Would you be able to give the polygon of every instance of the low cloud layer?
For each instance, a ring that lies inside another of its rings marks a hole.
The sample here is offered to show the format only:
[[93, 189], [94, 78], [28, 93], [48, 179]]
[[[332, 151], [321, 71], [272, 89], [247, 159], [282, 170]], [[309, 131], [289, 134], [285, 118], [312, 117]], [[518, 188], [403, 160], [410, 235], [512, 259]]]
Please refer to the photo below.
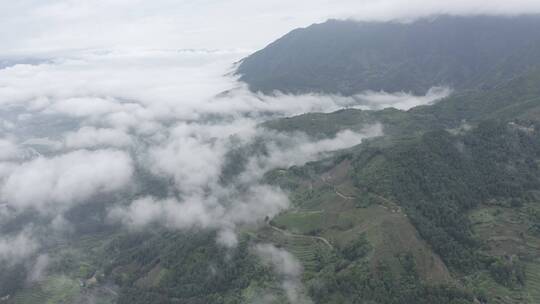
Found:
[[449, 96], [453, 91], [447, 87], [433, 87], [423, 96], [416, 96], [412, 94], [403, 92], [393, 93], [368, 91], [354, 96], [353, 98], [357, 100], [360, 106], [355, 106], [358, 108], [378, 110], [391, 107], [402, 110], [407, 110], [414, 107], [422, 105], [429, 105]]
[[277, 189], [266, 186], [255, 186], [243, 193], [236, 193], [222, 189], [223, 193], [215, 193], [208, 197], [190, 196], [180, 200], [172, 198], [160, 200], [150, 197], [141, 198], [134, 201], [126, 207], [116, 207], [110, 211], [110, 218], [121, 222], [133, 229], [143, 229], [152, 224], [162, 225], [171, 229], [187, 229], [198, 228], [219, 230], [217, 242], [227, 247], [236, 246], [237, 242], [235, 231], [236, 225], [254, 224], [262, 220], [267, 216], [271, 218], [289, 206], [289, 202], [285, 194]]
[[0, 161], [4, 161], [18, 158], [20, 154], [20, 151], [16, 143], [13, 142], [8, 139], [0, 139]]
[[129, 156], [124, 152], [109, 150], [89, 151], [81, 150], [49, 158], [40, 157], [16, 166], [4, 178], [0, 191], [1, 199], [16, 210], [23, 210], [31, 208], [47, 214], [54, 214], [62, 211], [74, 204], [81, 202], [99, 193], [108, 193], [120, 190], [128, 185], [133, 172], [133, 165]]
[[[114, 51], [81, 51], [40, 63], [14, 65], [0, 70], [0, 146], [4, 147], [0, 159], [0, 199], [2, 206], [1, 220], [28, 210], [36, 211], [53, 231], [73, 230], [77, 223], [71, 223], [67, 214], [74, 208], [90, 204], [104, 195], [111, 197], [103, 224], [118, 223], [129, 229], [138, 230], [157, 225], [175, 230], [209, 229], [218, 231], [217, 241], [227, 247], [236, 246], [236, 231], [239, 226], [256, 224], [289, 208], [287, 194], [277, 188], [261, 184], [264, 173], [272, 169], [299, 165], [324, 157], [333, 151], [358, 145], [365, 139], [383, 134], [383, 126], [376, 124], [357, 132], [345, 130], [334, 137], [315, 140], [301, 133], [285, 134], [263, 129], [259, 125], [266, 120], [310, 112], [330, 112], [346, 107], [377, 108], [379, 103], [400, 108], [431, 102], [441, 94], [431, 93], [424, 97], [369, 93], [355, 97], [309, 94], [297, 96], [283, 95], [266, 96], [252, 93], [227, 74], [244, 52], [189, 50], [175, 51], [165, 50]], [[230, 152], [248, 148], [256, 142], [263, 142], [264, 153], [253, 151], [247, 154], [237, 172], [228, 171]]]
[[34, 238], [29, 230], [25, 230], [15, 235], [11, 235], [5, 236], [0, 237], [0, 261], [9, 264], [14, 264], [23, 261], [27, 258], [33, 255], [38, 250], [39, 244]]
[[[366, 138], [382, 135], [382, 126], [378, 124], [367, 128], [360, 133], [349, 131], [340, 132], [333, 138], [315, 141], [302, 134], [286, 135], [263, 129], [251, 129], [251, 123], [244, 126], [248, 131], [237, 128], [241, 125], [229, 125], [229, 129], [202, 125], [190, 126], [182, 125], [172, 130], [173, 138], [168, 138], [166, 146], [149, 148], [149, 165], [155, 174], [171, 178], [174, 182], [176, 196], [165, 199], [146, 197], [135, 200], [127, 206], [119, 206], [111, 209], [109, 218], [123, 223], [133, 229], [140, 229], [158, 223], [173, 229], [208, 228], [220, 230], [218, 240], [222, 245], [231, 246], [236, 245], [235, 229], [238, 225], [255, 224], [267, 217], [271, 218], [290, 206], [287, 195], [277, 188], [259, 184], [264, 174], [274, 168], [285, 168], [321, 158], [326, 153], [358, 145]], [[251, 155], [247, 161], [245, 169], [237, 176], [229, 176], [234, 182], [223, 185], [220, 181], [225, 164], [226, 154], [240, 137], [240, 142], [249, 143], [253, 138], [263, 139], [266, 153]], [[212, 133], [222, 130], [222, 138]]]
[[107, 128], [83, 127], [77, 131], [65, 133], [65, 144], [66, 148], [74, 149], [104, 147], [114, 147], [116, 148], [127, 147], [132, 144], [132, 140], [129, 134], [122, 130]]
[[[533, 0], [517, 0], [513, 1], [497, 0], [488, 1], [478, 0], [460, 0], [448, 1], [426, 0], [370, 0], [362, 1], [359, 5], [363, 8], [350, 13], [349, 17], [359, 20], [370, 20], [385, 21], [389, 20], [410, 21], [417, 18], [441, 14], [458, 15], [489, 15], [514, 16], [524, 14], [536, 14], [540, 13], [540, 2]], [[346, 17], [345, 13], [340, 16]]]
[[50, 257], [46, 254], [42, 254], [37, 257], [32, 265], [31, 264], [30, 270], [27, 276], [27, 280], [29, 283], [33, 283], [42, 281], [45, 276], [50, 263]]

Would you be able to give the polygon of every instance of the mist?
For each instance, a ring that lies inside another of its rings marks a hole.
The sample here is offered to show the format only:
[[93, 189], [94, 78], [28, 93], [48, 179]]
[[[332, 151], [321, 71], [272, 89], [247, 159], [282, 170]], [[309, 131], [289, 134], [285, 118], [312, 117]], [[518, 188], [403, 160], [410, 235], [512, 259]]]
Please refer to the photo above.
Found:
[[271, 244], [260, 244], [255, 247], [255, 251], [263, 263], [272, 267], [274, 272], [276, 273], [281, 281], [281, 286], [289, 303], [294, 304], [310, 304], [314, 302], [305, 294], [305, 289], [301, 281], [302, 267], [299, 261], [290, 253]]
[[4, 1], [0, 6], [0, 15], [3, 25], [0, 29], [0, 36], [3, 42], [3, 65], [10, 65], [22, 59], [35, 61], [48, 60], [52, 54], [57, 55], [75, 50], [112, 48], [145, 49], [204, 49], [212, 51], [228, 49], [252, 51], [259, 49], [293, 29], [324, 21], [330, 18], [385, 21], [390, 20], [408, 21], [437, 14], [466, 15], [478, 15], [482, 14], [512, 16], [522, 14], [540, 13], [540, 3], [535, 0], [493, 1], [475, 0], [436, 1], [432, 0], [338, 0], [331, 3], [323, 0], [297, 1], [293, 3], [284, 0], [260, 1], [237, 0], [229, 1], [180, 2], [171, 0], [147, 1], [99, 0], [88, 2], [66, 0], [30, 1]]
[[422, 105], [430, 105], [451, 95], [452, 91], [449, 87], [433, 87], [423, 96], [416, 96], [410, 93], [402, 92], [390, 93], [382, 91], [380, 92], [368, 91], [355, 95], [353, 98], [357, 100], [360, 105], [355, 107], [362, 109], [379, 110], [390, 107], [402, 110], [407, 110], [414, 107]]
[[38, 242], [34, 239], [30, 230], [26, 229], [13, 236], [4, 236], [0, 238], [0, 262], [11, 264], [15, 264], [22, 261], [31, 256], [37, 251], [39, 246]]
[[[240, 51], [170, 50], [91, 51], [73, 53], [44, 62], [13, 65], [0, 70], [0, 116], [2, 153], [0, 157], [0, 199], [4, 207], [0, 217], [2, 222], [25, 212], [36, 212], [41, 219], [43, 235], [72, 231], [76, 225], [66, 216], [72, 209], [98, 202], [109, 201], [102, 225], [119, 225], [131, 231], [138, 231], [157, 226], [178, 231], [195, 229], [216, 230], [218, 234], [216, 242], [231, 249], [237, 244], [236, 230], [243, 225], [259, 225], [265, 218], [274, 216], [290, 207], [287, 194], [281, 189], [262, 183], [263, 175], [270, 170], [304, 164], [330, 155], [334, 151], [356, 146], [366, 139], [382, 135], [385, 127], [380, 124], [367, 125], [359, 131], [346, 130], [331, 138], [314, 139], [302, 133], [284, 134], [263, 128], [259, 125], [267, 120], [313, 112], [331, 112], [347, 107], [367, 109], [390, 106], [403, 109], [422, 104], [428, 104], [449, 94], [448, 89], [435, 89], [423, 97], [402, 93], [366, 93], [351, 97], [314, 94], [296, 95], [276, 94], [269, 96], [253, 93], [231, 75], [235, 63], [247, 53]], [[266, 154], [250, 154], [241, 171], [231, 176], [224, 175], [230, 153], [263, 140]], [[24, 236], [35, 243], [27, 252], [36, 253], [41, 240], [25, 232]], [[141, 171], [152, 179], [162, 181], [159, 192]], [[19, 239], [15, 236], [5, 240], [6, 244]], [[15, 255], [6, 252], [5, 259]]]

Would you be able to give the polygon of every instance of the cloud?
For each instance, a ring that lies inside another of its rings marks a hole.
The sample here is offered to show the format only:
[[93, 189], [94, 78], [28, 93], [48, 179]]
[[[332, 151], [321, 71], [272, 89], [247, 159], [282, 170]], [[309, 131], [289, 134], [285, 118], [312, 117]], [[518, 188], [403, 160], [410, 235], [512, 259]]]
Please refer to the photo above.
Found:
[[347, 130], [340, 131], [332, 138], [327, 138], [315, 140], [300, 132], [291, 134], [279, 133], [269, 130], [262, 130], [261, 138], [263, 138], [266, 153], [253, 155], [249, 160], [247, 164], [247, 168], [240, 174], [239, 179], [246, 182], [260, 178], [264, 173], [277, 168], [288, 168], [294, 166], [300, 166], [312, 161], [318, 160], [330, 155], [331, 152], [349, 148], [359, 145], [366, 139], [381, 136], [383, 135], [383, 126], [379, 123], [367, 126], [358, 132]]
[[140, 134], [152, 134], [162, 128], [162, 124], [180, 121], [197, 121], [209, 116], [238, 118], [245, 115], [257, 119], [268, 119], [270, 113], [277, 117], [288, 116], [311, 112], [329, 112], [345, 107], [358, 106], [361, 102], [368, 103], [366, 107], [373, 106], [378, 99], [387, 105], [405, 109], [415, 105], [431, 102], [444, 94], [446, 90], [432, 90], [425, 96], [411, 96], [404, 93], [391, 94], [367, 92], [355, 98], [329, 95], [309, 94], [297, 96], [280, 94], [269, 96], [251, 93], [233, 77], [224, 77], [223, 74], [230, 70], [232, 62], [241, 58], [245, 54], [237, 52], [169, 51], [157, 50], [153, 51], [119, 51], [100, 53], [88, 52], [76, 53], [52, 62], [35, 65], [19, 65], [0, 71], [0, 105], [24, 107], [30, 112], [19, 114], [49, 117], [58, 119], [58, 115], [83, 120], [88, 125], [127, 130], [131, 129]]
[[46, 254], [40, 254], [35, 260], [31, 266], [28, 273], [27, 277], [27, 281], [31, 283], [40, 282], [46, 276], [46, 272], [50, 262], [50, 257]]
[[[207, 227], [214, 224], [210, 215], [211, 210], [201, 201], [194, 198], [182, 203], [172, 198], [163, 200], [159, 200], [151, 197], [146, 197], [133, 201], [127, 208], [117, 207], [110, 212], [110, 217], [114, 220], [118, 219], [129, 226], [135, 228], [140, 228], [152, 224], [161, 224], [169, 228], [182, 229], [189, 228], [194, 226], [201, 227]], [[214, 210], [213, 212], [221, 213], [221, 210]]]
[[280, 136], [280, 140], [289, 141], [284, 148], [273, 145], [269, 146], [270, 152], [266, 162], [268, 162], [267, 169], [282, 167], [288, 167], [296, 165], [302, 165], [308, 162], [319, 159], [326, 153], [353, 147], [360, 144], [364, 140], [368, 138], [383, 136], [383, 126], [379, 123], [367, 126], [359, 132], [354, 132], [350, 130], [344, 130], [339, 132], [332, 138], [327, 138], [314, 141], [300, 134]]
[[449, 96], [452, 91], [450, 88], [444, 87], [433, 87], [423, 96], [416, 96], [405, 92], [389, 93], [383, 91], [379, 92], [369, 91], [353, 96], [359, 105], [354, 107], [357, 108], [374, 110], [378, 110], [391, 107], [402, 110], [407, 110], [420, 105], [429, 105]]
[[38, 249], [39, 245], [37, 241], [33, 237], [29, 230], [25, 230], [15, 235], [11, 235], [5, 236], [0, 237], [0, 262], [11, 264], [21, 262], [33, 255]]
[[192, 196], [180, 200], [175, 198], [159, 199], [148, 197], [138, 199], [126, 206], [116, 206], [109, 211], [109, 219], [120, 222], [133, 229], [142, 229], [150, 225], [161, 225], [171, 229], [189, 229], [198, 228], [219, 230], [217, 242], [228, 247], [234, 247], [237, 243], [235, 231], [236, 225], [256, 224], [267, 216], [272, 217], [288, 207], [289, 202], [285, 193], [278, 189], [267, 186], [256, 185], [249, 189], [244, 193], [238, 193], [233, 190], [221, 189], [221, 193], [213, 193], [208, 197]]
[[[109, 213], [109, 218], [133, 229], [142, 229], [149, 225], [159, 224], [172, 229], [189, 229], [194, 228], [215, 229], [219, 231], [217, 242], [229, 247], [236, 245], [235, 230], [237, 226], [260, 223], [266, 216], [271, 218], [289, 206], [287, 195], [280, 190], [260, 183], [265, 172], [274, 168], [298, 165], [321, 158], [326, 153], [358, 145], [366, 138], [382, 135], [382, 126], [378, 124], [366, 128], [358, 133], [346, 130], [331, 138], [314, 141], [303, 134], [283, 134], [259, 128], [251, 121], [238, 119], [226, 124], [181, 123], [171, 129], [162, 146], [149, 147], [147, 157], [142, 157], [141, 163], [149, 167], [151, 172], [173, 180], [176, 194], [166, 199], [159, 199], [152, 197], [145, 197], [134, 200], [130, 205], [113, 207]], [[247, 147], [261, 139], [266, 153], [248, 155], [247, 166], [238, 176], [226, 176], [227, 182], [224, 186], [221, 180], [227, 153], [233, 148]]]
[[49, 108], [47, 110], [50, 112], [64, 114], [76, 117], [90, 117], [99, 116], [121, 111], [124, 109], [124, 105], [117, 101], [111, 98], [83, 97], [76, 97], [74, 98], [60, 99]]
[[39, 53], [44, 54], [63, 52], [74, 49], [103, 48], [121, 47], [130, 49], [147, 48], [162, 48], [246, 49], [254, 50], [261, 48], [291, 30], [331, 18], [355, 18], [363, 20], [376, 20], [413, 19], [418, 17], [441, 13], [462, 15], [479, 14], [514, 15], [540, 12], [540, 3], [536, 0], [458, 0], [450, 1], [426, 0], [337, 0], [330, 3], [326, 0], [299, 0], [294, 2], [283, 0], [262, 1], [236, 0], [231, 1], [215, 0], [199, 2], [164, 0], [155, 1], [95, 0], [90, 3], [70, 0], [32, 0], [28, 1], [3, 1], [0, 7], [2, 25], [0, 29], [4, 53], [11, 54]]
[[[0, 104], [11, 110], [2, 117], [32, 117], [24, 120], [16, 119], [16, 126], [11, 131], [25, 147], [36, 151], [27, 160], [0, 164], [0, 198], [16, 210], [36, 209], [50, 218], [63, 219], [62, 213], [100, 193], [117, 193], [125, 190], [130, 182], [147, 183], [133, 169], [141, 170], [162, 181], [164, 189], [158, 198], [144, 192], [124, 192], [123, 202], [111, 202], [109, 219], [134, 229], [142, 229], [149, 225], [162, 225], [171, 229], [212, 229], [218, 231], [217, 241], [224, 246], [234, 246], [237, 242], [235, 233], [238, 226], [255, 224], [286, 209], [289, 204], [286, 194], [278, 189], [259, 184], [265, 172], [273, 168], [297, 165], [323, 157], [332, 151], [355, 146], [364, 139], [382, 134], [382, 126], [376, 125], [359, 132], [343, 131], [334, 138], [314, 140], [303, 134], [281, 134], [257, 127], [260, 123], [270, 119], [316, 111], [327, 112], [359, 105], [358, 99], [340, 96], [309, 94], [299, 96], [278, 94], [271, 96], [254, 94], [230, 76], [224, 76], [231, 68], [231, 63], [243, 56], [241, 52], [196, 50], [109, 50], [101, 52], [92, 50], [74, 52], [62, 57], [32, 65], [21, 64], [0, 70]], [[249, 146], [262, 139], [267, 153], [248, 156], [247, 167], [236, 176], [222, 176], [231, 150]], [[60, 226], [71, 226], [64, 218]]]
[[73, 149], [103, 147], [114, 147], [118, 148], [130, 146], [132, 143], [131, 137], [125, 131], [116, 129], [88, 127], [84, 127], [75, 132], [69, 132], [65, 134], [65, 147]]
[[300, 276], [302, 272], [302, 268], [298, 260], [291, 254], [283, 249], [279, 249], [273, 245], [269, 244], [260, 244], [255, 247], [256, 252], [263, 262], [267, 263], [273, 267], [276, 273], [283, 276], [295, 278]]
[[[102, 52], [82, 51], [34, 65], [21, 64], [0, 70], [0, 103], [8, 110], [2, 118], [32, 117], [24, 120], [16, 119], [15, 127], [10, 130], [26, 148], [35, 152], [26, 159], [0, 164], [0, 198], [16, 210], [35, 208], [51, 218], [61, 219], [64, 212], [100, 193], [116, 193], [124, 190], [130, 181], [140, 181], [135, 172], [135, 167], [165, 181], [165, 190], [159, 198], [143, 192], [135, 197], [123, 196], [130, 204], [110, 207], [110, 218], [133, 229], [141, 229], [148, 225], [161, 224], [171, 229], [213, 229], [218, 231], [218, 242], [226, 246], [235, 246], [237, 225], [258, 223], [267, 216], [273, 216], [288, 207], [287, 195], [275, 188], [259, 185], [264, 173], [272, 168], [299, 165], [319, 158], [332, 151], [357, 145], [365, 138], [382, 134], [381, 125], [359, 132], [345, 131], [332, 138], [315, 141], [302, 134], [281, 134], [258, 128], [260, 123], [269, 119], [315, 111], [329, 112], [348, 106], [358, 105], [358, 100], [348, 97], [311, 94], [296, 96], [279, 94], [268, 96], [252, 93], [230, 76], [224, 76], [234, 60], [241, 58], [242, 54], [234, 51], [172, 50], [111, 50]], [[247, 168], [236, 177], [227, 177], [227, 185], [223, 185], [223, 171], [229, 151], [248, 146], [261, 139], [265, 142], [267, 153], [263, 155], [249, 155]]]
[[425, 0], [412, 0], [408, 1], [394, 0], [372, 0], [364, 1], [360, 5], [363, 9], [355, 10], [351, 13], [346, 13], [339, 15], [342, 17], [351, 17], [360, 20], [374, 20], [378, 21], [397, 20], [409, 21], [417, 18], [440, 14], [461, 15], [491, 15], [512, 16], [526, 14], [540, 13], [540, 2], [533, 0], [518, 0], [514, 1], [496, 0], [487, 2], [482, 0], [463, 0], [447, 1]]
[[217, 138], [206, 132], [208, 129], [201, 125], [181, 124], [173, 129], [167, 141], [163, 145], [155, 147], [149, 149], [149, 156], [150, 166], [153, 172], [157, 174], [164, 174], [173, 177], [179, 190], [188, 194], [202, 194], [208, 186], [214, 185], [218, 182], [221, 168], [224, 156], [227, 150], [225, 142], [227, 138], [225, 133], [225, 138]]
[[19, 148], [16, 143], [15, 144], [12, 140], [6, 139], [1, 139], [0, 137], [0, 161], [3, 161], [16, 159], [21, 157], [21, 152]]
[[290, 304], [305, 304], [312, 303], [311, 299], [305, 295], [304, 287], [301, 281], [302, 267], [299, 261], [291, 254], [284, 249], [280, 249], [271, 244], [260, 244], [255, 247], [256, 253], [262, 261], [264, 263], [272, 267], [281, 280], [281, 285]]
[[17, 65], [0, 71], [0, 104], [7, 106], [24, 106], [30, 110], [52, 115], [59, 114], [115, 127], [135, 127], [139, 129], [146, 124], [158, 120], [197, 119], [218, 104], [212, 102], [214, 96], [235, 86], [234, 78], [223, 77], [234, 61], [240, 59], [245, 54], [236, 52], [225, 52], [209, 53], [202, 51], [156, 51], [145, 51], [77, 52], [50, 62], [37, 65]]
[[12, 207], [18, 210], [33, 208], [45, 214], [56, 213], [74, 204], [82, 202], [99, 193], [108, 193], [122, 189], [128, 185], [133, 173], [133, 165], [130, 156], [123, 152], [111, 150], [101, 150], [93, 151], [79, 150], [50, 158], [40, 157], [16, 166], [7, 176], [0, 189], [0, 195], [2, 200]]

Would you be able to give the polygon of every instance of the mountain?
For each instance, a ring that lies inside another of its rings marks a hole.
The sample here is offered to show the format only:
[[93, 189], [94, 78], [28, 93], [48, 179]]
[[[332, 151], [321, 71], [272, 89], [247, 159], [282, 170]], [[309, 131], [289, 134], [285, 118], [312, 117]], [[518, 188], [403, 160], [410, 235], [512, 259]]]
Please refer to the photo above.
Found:
[[269, 93], [275, 90], [291, 93], [317, 92], [350, 95], [367, 90], [394, 92], [399, 91], [410, 91], [421, 95], [434, 86], [449, 86], [459, 91], [481, 87], [490, 88], [540, 64], [540, 16], [533, 15], [512, 18], [483, 16], [462, 17], [444, 16], [421, 19], [411, 23], [385, 22], [362, 22], [333, 20], [293, 31], [242, 61], [237, 70], [240, 79], [248, 84], [251, 90]]

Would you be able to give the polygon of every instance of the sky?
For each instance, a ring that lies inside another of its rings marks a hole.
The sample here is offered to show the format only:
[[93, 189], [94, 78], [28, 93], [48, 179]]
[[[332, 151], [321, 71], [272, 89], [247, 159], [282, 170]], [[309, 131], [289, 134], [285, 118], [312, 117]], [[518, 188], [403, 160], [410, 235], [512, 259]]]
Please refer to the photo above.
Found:
[[[113, 223], [134, 231], [158, 224], [173, 230], [198, 228], [218, 231], [217, 243], [233, 248], [237, 241], [236, 231], [239, 226], [256, 224], [288, 208], [290, 203], [284, 190], [261, 183], [262, 176], [268, 170], [298, 165], [324, 157], [333, 151], [358, 145], [366, 139], [384, 134], [384, 126], [376, 123], [352, 130], [344, 130], [329, 138], [311, 138], [303, 133], [284, 134], [263, 129], [258, 125], [266, 120], [312, 112], [330, 112], [346, 107], [373, 109], [388, 107], [403, 109], [435, 102], [451, 93], [451, 88], [434, 88], [421, 97], [404, 92], [362, 92], [352, 97], [310, 94], [296, 96], [279, 94], [266, 96], [251, 92], [231, 74], [237, 61], [293, 29], [331, 18], [367, 20], [398, 20], [404, 22], [434, 13], [475, 14], [485, 13], [510, 15], [540, 11], [540, 0], [444, 1], [410, 0], [298, 0], [255, 1], [251, 0], [174, 0], [149, 1], [135, 0], [21, 0], [0, 2], [0, 190], [0, 227], [28, 210], [37, 212], [40, 224], [30, 223], [8, 235], [0, 235], [0, 263], [13, 263], [30, 258], [36, 270], [31, 277], [44, 273], [49, 259], [39, 251], [46, 237], [70, 236], [73, 225], [65, 215], [72, 209], [104, 197], [114, 201], [107, 209], [103, 224]], [[266, 153], [250, 155], [243, 170], [227, 185], [219, 179], [227, 164], [228, 154], [235, 149], [249, 146], [262, 138]], [[258, 248], [261, 258], [269, 261], [284, 278], [283, 288], [296, 297], [298, 270], [291, 275], [279, 267], [290, 257], [269, 244]], [[158, 195], [145, 191], [142, 170], [154, 179], [167, 181], [166, 190]]]
[[450, 1], [428, 0], [287, 0], [256, 1], [250, 0], [158, 0], [154, 1], [134, 0], [21, 0], [17, 1], [0, 1], [0, 38], [2, 42], [0, 56], [45, 54], [84, 49], [140, 48], [179, 49], [229, 49], [251, 51], [259, 49], [293, 29], [324, 21], [329, 18], [368, 20], [408, 20], [432, 14], [495, 14], [510, 15], [540, 12], [540, 2], [536, 0], [456, 0]]

